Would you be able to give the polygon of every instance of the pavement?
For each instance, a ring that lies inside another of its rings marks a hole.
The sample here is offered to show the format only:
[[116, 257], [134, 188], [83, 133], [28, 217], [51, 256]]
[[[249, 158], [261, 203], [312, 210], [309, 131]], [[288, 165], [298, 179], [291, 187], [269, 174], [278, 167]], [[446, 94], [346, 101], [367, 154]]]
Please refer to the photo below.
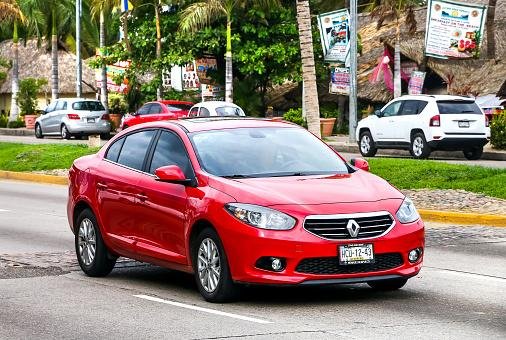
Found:
[[122, 258], [110, 275], [104, 278], [88, 278], [78, 268], [73, 249], [73, 235], [69, 229], [65, 214], [66, 188], [62, 186], [15, 181], [0, 180], [0, 325], [0, 339], [72, 339], [76, 338], [97, 339], [138, 339], [142, 337], [153, 339], [310, 339], [363, 338], [386, 339], [475, 339], [504, 339], [506, 335], [506, 295], [500, 293], [506, 286], [506, 229], [481, 226], [464, 226], [454, 224], [426, 223], [426, 246], [423, 270], [402, 289], [394, 292], [377, 292], [362, 284], [302, 288], [248, 287], [238, 302], [227, 304], [209, 304], [200, 297], [192, 276], [159, 267]]

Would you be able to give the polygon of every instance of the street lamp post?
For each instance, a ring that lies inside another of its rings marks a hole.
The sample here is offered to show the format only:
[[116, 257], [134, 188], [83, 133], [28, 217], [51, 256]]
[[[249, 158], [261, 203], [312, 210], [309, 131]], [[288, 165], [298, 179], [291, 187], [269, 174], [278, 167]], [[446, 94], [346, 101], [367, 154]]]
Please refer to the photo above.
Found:
[[357, 122], [357, 26], [357, 0], [350, 0], [350, 29], [351, 33], [350, 42], [350, 83], [349, 106], [349, 140], [352, 144], [356, 142], [355, 134]]
[[82, 95], [82, 70], [81, 53], [80, 46], [81, 24], [82, 0], [76, 0], [76, 97], [80, 98]]

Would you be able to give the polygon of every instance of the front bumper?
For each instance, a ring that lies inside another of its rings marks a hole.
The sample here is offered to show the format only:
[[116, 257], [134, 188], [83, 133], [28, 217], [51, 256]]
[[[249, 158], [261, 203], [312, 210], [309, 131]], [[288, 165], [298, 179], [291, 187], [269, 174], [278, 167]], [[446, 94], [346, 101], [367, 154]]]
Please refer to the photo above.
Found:
[[[408, 259], [408, 252], [413, 249], [418, 248], [424, 249], [424, 223], [420, 220], [413, 223], [404, 225], [396, 221], [396, 225], [386, 234], [378, 238], [366, 239], [331, 240], [323, 239], [306, 231], [302, 225], [303, 217], [296, 216], [298, 223], [292, 230], [286, 231], [263, 230], [247, 226], [239, 222], [227, 213], [222, 216], [220, 224], [228, 226], [222, 232], [218, 231], [224, 245], [230, 267], [233, 280], [240, 283], [259, 284], [290, 285], [332, 284], [337, 283], [353, 283], [414, 276], [420, 271], [423, 260], [423, 254], [416, 263], [410, 263]], [[388, 269], [372, 270], [367, 269], [375, 266], [363, 267], [366, 271], [352, 270], [348, 273], [343, 273], [342, 266], [336, 265], [338, 261], [338, 248], [342, 244], [373, 243], [375, 258], [379, 259], [382, 255], [398, 254], [402, 260], [400, 264]], [[285, 269], [280, 272], [276, 272], [256, 267], [258, 260], [263, 257], [276, 257], [284, 259], [286, 263]], [[331, 273], [326, 269], [320, 273], [301, 272], [301, 261], [323, 260], [325, 267], [327, 263], [341, 273]]]

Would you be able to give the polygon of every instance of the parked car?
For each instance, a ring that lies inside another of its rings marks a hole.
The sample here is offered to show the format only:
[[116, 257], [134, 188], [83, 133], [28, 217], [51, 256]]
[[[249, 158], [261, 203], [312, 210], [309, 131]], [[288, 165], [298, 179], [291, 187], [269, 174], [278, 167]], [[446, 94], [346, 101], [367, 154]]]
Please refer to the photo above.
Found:
[[419, 159], [428, 158], [431, 152], [435, 150], [462, 151], [467, 159], [479, 159], [483, 152], [483, 146], [489, 142], [490, 138], [489, 122], [485, 115], [472, 98], [443, 95], [417, 95], [413, 96], [404, 96], [394, 99], [373, 115], [361, 120], [358, 124], [356, 131], [356, 136], [361, 154], [370, 157], [374, 156], [378, 149], [404, 149], [409, 150], [412, 156]]
[[375, 289], [394, 290], [400, 288], [421, 270], [424, 247], [424, 225], [412, 201], [384, 180], [366, 171], [369, 167], [365, 160], [358, 159], [349, 164], [329, 146], [303, 128], [288, 123], [258, 120], [208, 118], [149, 123], [120, 132], [96, 154], [76, 159], [69, 172], [68, 222], [75, 235], [75, 248], [80, 267], [88, 276], [105, 276], [112, 270], [119, 255], [195, 274], [198, 289], [205, 299], [212, 302], [226, 301], [237, 297], [239, 284], [313, 285], [366, 282]]
[[195, 104], [190, 110], [189, 117], [196, 117], [225, 116], [246, 116], [242, 108], [235, 104], [222, 101], [208, 101]]
[[45, 136], [60, 136], [65, 139], [69, 139], [73, 136], [79, 138], [87, 135], [100, 134], [101, 138], [106, 139], [110, 137], [111, 126], [109, 116], [100, 101], [80, 98], [61, 98], [52, 102], [43, 110], [42, 115], [37, 118], [35, 124], [35, 134], [36, 138], [42, 138]]
[[143, 123], [155, 121], [177, 119], [188, 116], [188, 113], [193, 104], [192, 102], [173, 100], [163, 100], [159, 101], [148, 102], [141, 107], [134, 113], [124, 116], [121, 124], [122, 130], [132, 126]]

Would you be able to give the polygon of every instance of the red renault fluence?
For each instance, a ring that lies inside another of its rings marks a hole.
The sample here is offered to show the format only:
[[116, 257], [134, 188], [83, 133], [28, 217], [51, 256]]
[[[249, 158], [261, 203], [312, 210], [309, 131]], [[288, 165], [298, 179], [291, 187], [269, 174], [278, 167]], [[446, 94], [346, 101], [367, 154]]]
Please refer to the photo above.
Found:
[[96, 154], [77, 159], [70, 170], [69, 196], [67, 209], [70, 226], [75, 235], [75, 247], [80, 267], [88, 276], [105, 276], [113, 269], [118, 255], [194, 274], [199, 291], [206, 300], [213, 302], [226, 301], [236, 297], [241, 284], [311, 285], [365, 282], [375, 289], [393, 290], [400, 288], [421, 270], [424, 247], [424, 225], [411, 200], [382, 179], [366, 171], [368, 163], [360, 159], [348, 164], [331, 148], [303, 128], [288, 123], [249, 119], [203, 118], [140, 124], [115, 136]]

